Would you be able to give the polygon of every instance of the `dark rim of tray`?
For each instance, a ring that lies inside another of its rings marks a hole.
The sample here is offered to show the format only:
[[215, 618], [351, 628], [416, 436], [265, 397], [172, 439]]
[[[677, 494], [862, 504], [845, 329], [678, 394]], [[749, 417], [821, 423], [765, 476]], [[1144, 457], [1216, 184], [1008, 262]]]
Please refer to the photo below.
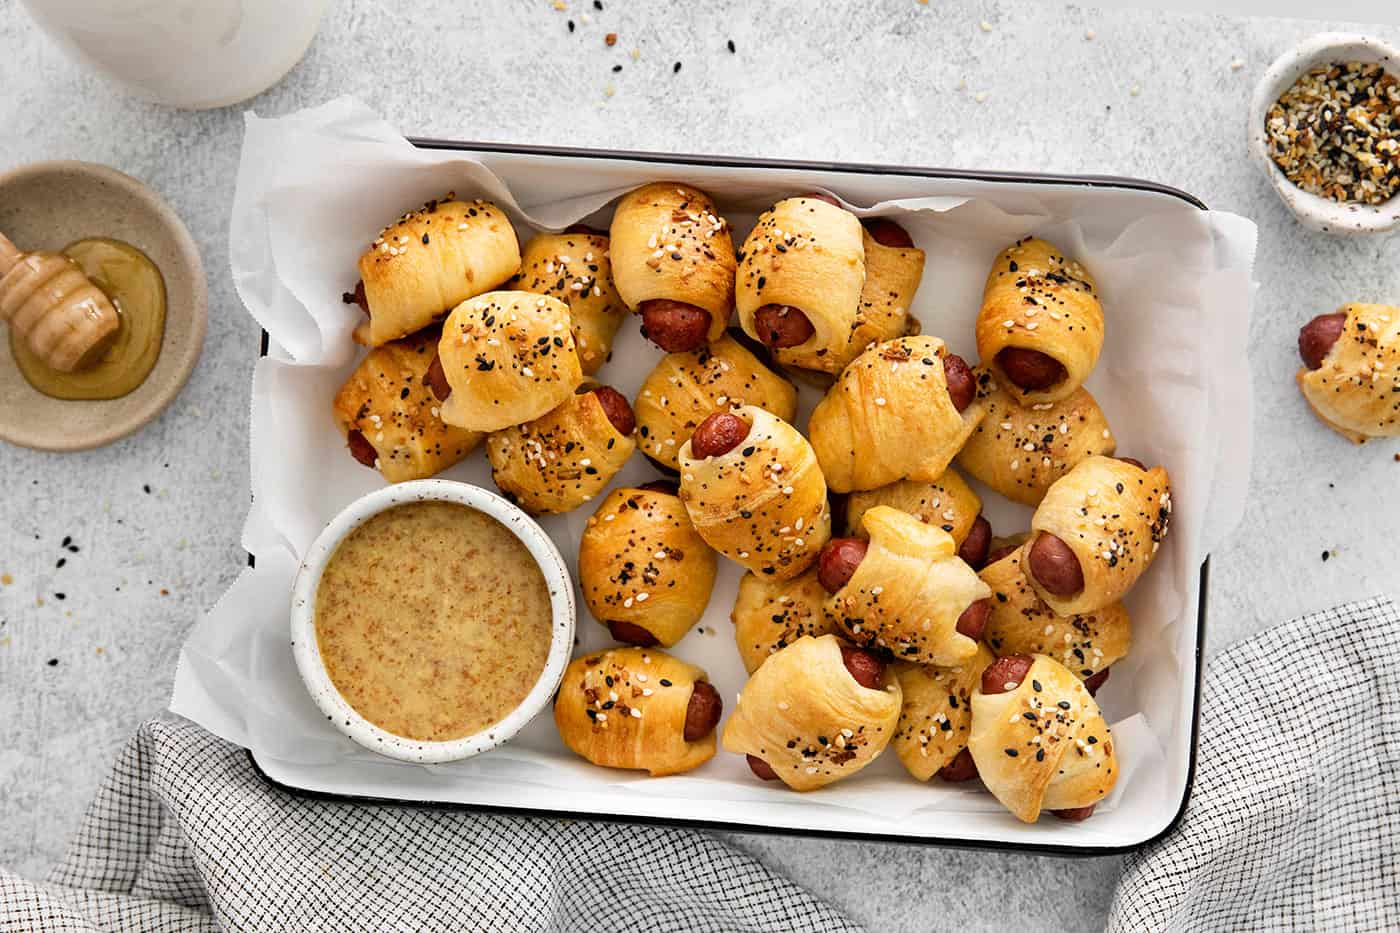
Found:
[[[1208, 555], [1200, 569], [1197, 635], [1193, 661], [1195, 669], [1187, 780], [1177, 812], [1163, 830], [1142, 842], [1117, 846], [1081, 846], [940, 837], [916, 837], [889, 834], [777, 827], [692, 818], [648, 817], [556, 809], [540, 809], [330, 793], [286, 784], [269, 777], [251, 750], [244, 750], [255, 773], [269, 785], [299, 798], [321, 801], [478, 812], [533, 818], [612, 822], [732, 832], [1016, 852], [1067, 857], [1094, 857], [1124, 854], [1155, 842], [1174, 830], [1185, 814], [1194, 782], [1197, 759], [1202, 680], [1202, 655], [1207, 617], [1207, 597], [1210, 559]], [[1067, 175], [727, 157], [442, 140], [410, 137], [410, 142], [421, 148], [538, 156], [624, 160], [659, 164], [800, 170], [1015, 183], [1127, 189], [1168, 195], [1206, 211], [1204, 202], [1182, 190], [1136, 178], [1100, 175]], [[268, 355], [269, 335], [262, 331], [260, 355]], [[255, 559], [249, 553], [248, 562], [251, 567]]]

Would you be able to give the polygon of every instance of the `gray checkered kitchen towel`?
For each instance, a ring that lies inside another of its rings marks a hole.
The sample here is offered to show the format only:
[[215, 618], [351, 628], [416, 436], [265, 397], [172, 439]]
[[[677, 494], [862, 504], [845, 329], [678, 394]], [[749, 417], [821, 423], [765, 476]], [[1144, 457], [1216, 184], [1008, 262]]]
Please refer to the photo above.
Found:
[[[149, 722], [128, 746], [89, 811], [69, 854], [44, 885], [0, 871], [0, 930], [180, 930], [512, 929], [854, 930], [853, 926], [819, 901], [707, 835], [678, 830], [305, 802], [272, 790], [256, 778], [243, 752], [186, 722]], [[1110, 931], [1340, 929], [1394, 929], [1400, 910], [1400, 612], [1390, 600], [1376, 599], [1305, 617], [1228, 648], [1212, 662], [1206, 684], [1195, 789], [1184, 820], [1167, 839], [1129, 858], [1109, 919]]]
[[185, 721], [151, 721], [129, 743], [91, 805], [70, 851], [44, 884], [27, 882], [0, 869], [0, 930], [179, 931], [509, 930], [843, 931], [859, 930], [833, 909], [711, 836], [685, 830], [303, 801], [271, 788], [255, 774], [244, 752]]
[[1212, 661], [1206, 681], [1195, 785], [1185, 817], [1173, 834], [1128, 858], [1110, 915], [1109, 931], [1372, 930], [1400, 928], [1400, 612], [1389, 599], [1373, 599], [1310, 615], [1230, 646]]

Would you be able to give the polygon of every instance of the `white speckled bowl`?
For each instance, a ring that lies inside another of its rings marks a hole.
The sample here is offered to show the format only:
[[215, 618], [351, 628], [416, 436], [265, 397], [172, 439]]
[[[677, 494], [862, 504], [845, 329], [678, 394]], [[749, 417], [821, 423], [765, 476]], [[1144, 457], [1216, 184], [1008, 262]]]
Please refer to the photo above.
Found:
[[1284, 203], [1304, 226], [1313, 230], [1339, 236], [1354, 236], [1391, 231], [1400, 225], [1400, 194], [1377, 206], [1335, 202], [1304, 191], [1290, 182], [1269, 156], [1266, 127], [1266, 113], [1276, 100], [1305, 73], [1315, 67], [1335, 62], [1354, 61], [1379, 63], [1400, 77], [1400, 52], [1384, 41], [1362, 34], [1322, 33], [1311, 37], [1276, 60], [1263, 75], [1255, 89], [1250, 109], [1248, 131], [1251, 156], [1265, 174]]
[[[500, 496], [478, 486], [439, 479], [428, 479], [385, 487], [365, 495], [340, 512], [317, 537], [304, 558], [294, 584], [291, 607], [291, 636], [293, 653], [301, 677], [316, 704], [339, 730], [363, 747], [392, 758], [417, 763], [439, 763], [471, 757], [508, 741], [548, 703], [557, 689], [572, 652], [576, 619], [575, 597], [570, 574], [556, 545], [529, 516]], [[314, 626], [315, 595], [324, 568], [343, 538], [375, 514], [397, 505], [425, 500], [446, 501], [471, 507], [499, 521], [523, 542], [543, 572], [550, 595], [553, 614], [552, 644], [543, 670], [523, 702], [504, 719], [480, 733], [449, 741], [433, 742], [417, 741], [390, 733], [364, 718], [350, 706], [333, 684], [322, 661]]]

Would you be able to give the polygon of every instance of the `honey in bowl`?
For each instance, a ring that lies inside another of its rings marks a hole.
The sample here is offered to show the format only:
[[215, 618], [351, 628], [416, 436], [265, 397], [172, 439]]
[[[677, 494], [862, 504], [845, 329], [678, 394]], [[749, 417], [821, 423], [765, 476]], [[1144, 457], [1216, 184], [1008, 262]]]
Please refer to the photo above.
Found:
[[145, 381], [159, 357], [164, 331], [166, 308], [165, 282], [157, 266], [143, 252], [124, 242], [106, 238], [90, 238], [77, 241], [62, 251], [109, 300], [117, 315], [117, 326], [69, 370], [57, 368], [36, 352], [17, 326], [10, 327], [10, 348], [20, 372], [35, 389], [52, 397], [71, 400], [115, 399], [131, 392]]
[[321, 574], [315, 597], [314, 624], [322, 664], [341, 696], [365, 719], [392, 734], [417, 741], [448, 741], [474, 735], [501, 721], [524, 701], [545, 667], [552, 640], [552, 606], [545, 576], [525, 545], [507, 527], [476, 509], [450, 502], [425, 501], [397, 505], [374, 515], [342, 539]]

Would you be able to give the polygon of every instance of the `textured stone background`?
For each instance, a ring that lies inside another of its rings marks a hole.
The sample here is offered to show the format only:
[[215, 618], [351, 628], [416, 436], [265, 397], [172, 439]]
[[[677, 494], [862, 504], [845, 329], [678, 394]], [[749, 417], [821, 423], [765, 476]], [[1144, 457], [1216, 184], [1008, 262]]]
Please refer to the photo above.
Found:
[[[339, 0], [302, 65], [250, 107], [275, 115], [353, 93], [411, 132], [457, 138], [762, 156], [1138, 175], [1188, 189], [1215, 207], [1252, 216], [1262, 230], [1250, 360], [1256, 396], [1253, 495], [1244, 524], [1214, 557], [1208, 642], [1212, 649], [1301, 612], [1384, 590], [1399, 578], [1400, 466], [1392, 443], [1353, 448], [1313, 423], [1293, 386], [1296, 329], [1306, 318], [1351, 299], [1400, 303], [1400, 238], [1340, 242], [1306, 233], [1293, 223], [1244, 154], [1245, 107], [1254, 81], [1275, 55], [1327, 24], [1091, 10], [1051, 3], [888, 0], [875, 3], [626, 3], [610, 0], [601, 14], [579, 0], [564, 14], [546, 0], [484, 2]], [[203, 358], [183, 395], [146, 431], [103, 450], [57, 457], [0, 445], [0, 574], [0, 680], [0, 864], [39, 877], [60, 852], [115, 751], [141, 720], [162, 711], [184, 632], [234, 578], [244, 558], [237, 539], [247, 503], [247, 397], [259, 332], [235, 297], [228, 274], [227, 223], [241, 132], [241, 107], [196, 114], [171, 112], [126, 98], [60, 57], [13, 0], [0, 1], [0, 169], [47, 157], [105, 162], [145, 180], [169, 199], [200, 242], [210, 278], [210, 328]], [[959, 928], [1088, 929], [1102, 925], [1119, 860], [1066, 861], [1016, 855], [741, 836], [734, 840], [877, 929]], [[59, 548], [69, 535], [80, 551]]]

